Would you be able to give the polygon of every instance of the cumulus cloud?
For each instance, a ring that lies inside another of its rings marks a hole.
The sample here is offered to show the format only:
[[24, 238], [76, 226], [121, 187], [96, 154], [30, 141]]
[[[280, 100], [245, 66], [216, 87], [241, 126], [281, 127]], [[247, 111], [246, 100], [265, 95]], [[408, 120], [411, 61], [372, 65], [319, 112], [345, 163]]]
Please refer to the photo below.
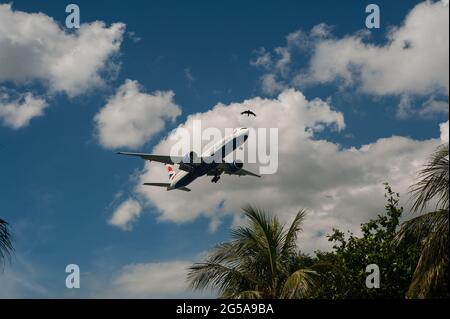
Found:
[[250, 61], [250, 65], [260, 68], [268, 72], [260, 77], [263, 92], [269, 95], [277, 94], [293, 85], [289, 82], [294, 82], [291, 78], [295, 77], [296, 72], [292, 65], [297, 54], [311, 51], [316, 43], [325, 39], [331, 36], [332, 27], [324, 23], [315, 26], [307, 33], [302, 30], [298, 30], [285, 36], [286, 45], [277, 47], [271, 52], [263, 47], [253, 52], [254, 58]]
[[[334, 37], [331, 32], [332, 28], [324, 24], [317, 25], [308, 33], [297, 31], [287, 36], [286, 46], [275, 48], [273, 55], [262, 48], [259, 58], [252, 60], [251, 64], [257, 66], [264, 65], [271, 75], [271, 82], [285, 84], [277, 87], [280, 92], [285, 86], [295, 86], [300, 87], [304, 85], [327, 83], [338, 80], [345, 86], [352, 86], [366, 93], [376, 95], [419, 95], [442, 94], [448, 96], [449, 84], [449, 12], [448, 1], [424, 1], [415, 6], [407, 15], [402, 25], [391, 29], [387, 36], [386, 44], [380, 44], [370, 43], [370, 31], [362, 31], [339, 38]], [[293, 55], [298, 52], [303, 53], [299, 48], [308, 51], [309, 61], [304, 69], [295, 69], [292, 65]], [[272, 57], [279, 53], [277, 58], [271, 60], [270, 69], [264, 61], [269, 61], [268, 57]]]
[[116, 226], [124, 230], [131, 230], [133, 222], [138, 218], [142, 211], [141, 205], [136, 200], [129, 198], [118, 206], [108, 221], [109, 224]]
[[[31, 119], [42, 115], [54, 93], [64, 93], [71, 97], [82, 94], [94, 88], [103, 86], [111, 74], [119, 69], [120, 64], [113, 58], [119, 51], [123, 36], [125, 25], [121, 23], [115, 23], [108, 27], [101, 21], [85, 23], [75, 32], [69, 32], [62, 28], [53, 18], [41, 13], [30, 13], [14, 10], [11, 4], [0, 4], [0, 91], [6, 90], [6, 84], [21, 96], [16, 100], [0, 98], [0, 118], [5, 125], [15, 129], [28, 125]], [[38, 83], [43, 91], [40, 97], [28, 91], [30, 84]]]
[[9, 81], [19, 84], [23, 84], [35, 80], [43, 81], [52, 92], [65, 92], [70, 96], [74, 96], [96, 86], [102, 85], [104, 82], [100, 72], [104, 70], [108, 65], [110, 57], [119, 50], [123, 35], [125, 25], [117, 22], [108, 27], [101, 21], [82, 24], [78, 32], [68, 33], [63, 29], [50, 17], [42, 13], [29, 13], [13, 10], [11, 4], [0, 4], [0, 58], [2, 62], [0, 66], [0, 82]]
[[449, 141], [449, 121], [440, 124], [440, 129], [441, 135], [440, 133], [440, 138], [443, 143], [448, 143]]
[[41, 98], [33, 96], [31, 93], [27, 93], [17, 99], [11, 100], [9, 95], [5, 93], [0, 95], [0, 119], [4, 125], [14, 129], [18, 129], [27, 126], [32, 119], [36, 117], [42, 116], [44, 114], [44, 110], [48, 105], [46, 101]]
[[415, 6], [407, 16], [402, 26], [393, 29], [388, 35], [388, 43], [382, 46], [365, 42], [364, 36], [360, 35], [347, 36], [341, 39], [329, 39], [318, 42], [314, 49], [314, 53], [310, 62], [309, 73], [306, 77], [305, 81], [322, 82], [329, 82], [340, 78], [349, 84], [360, 85], [360, 89], [365, 92], [379, 95], [411, 93], [422, 95], [437, 92], [448, 95], [449, 85], [449, 6], [441, 2], [435, 2], [425, 1]]
[[180, 107], [176, 105], [173, 99], [175, 94], [171, 91], [157, 91], [152, 94], [145, 93], [137, 81], [126, 80], [124, 84], [118, 88], [116, 94], [109, 99], [107, 104], [103, 107], [95, 117], [96, 128], [99, 142], [103, 146], [107, 148], [130, 147], [135, 148], [143, 145], [155, 135], [164, 129], [166, 121], [170, 120], [174, 121], [181, 113]]
[[120, 272], [113, 280], [111, 287], [108, 288], [108, 294], [113, 297], [132, 298], [176, 298], [185, 297], [189, 294], [186, 281], [187, 270], [192, 264], [192, 262], [186, 261], [174, 261], [170, 262], [163, 262], [140, 264], [132, 264], [124, 266]]
[[[207, 112], [190, 115], [186, 122], [155, 146], [153, 152], [159, 154], [169, 154], [179, 129], [191, 131], [195, 120], [201, 120], [202, 128], [216, 127], [222, 130], [228, 127], [279, 128], [278, 171], [272, 175], [264, 175], [261, 179], [223, 176], [219, 183], [212, 185], [208, 177], [198, 179], [191, 185], [192, 191], [188, 193], [179, 191], [176, 195], [161, 188], [142, 186], [143, 182], [166, 182], [167, 178], [163, 165], [156, 163], [146, 163], [135, 190], [146, 205], [155, 208], [160, 219], [179, 223], [191, 221], [203, 215], [211, 219], [211, 230], [225, 216], [231, 216], [236, 223], [240, 223], [240, 207], [247, 203], [256, 204], [278, 214], [285, 221], [290, 221], [299, 209], [306, 208], [309, 212], [301, 239], [301, 247], [308, 251], [329, 247], [324, 235], [334, 227], [358, 231], [359, 225], [383, 211], [384, 191], [382, 183], [387, 181], [406, 198], [408, 186], [412, 184], [417, 171], [439, 143], [438, 139], [419, 141], [397, 136], [383, 138], [358, 148], [343, 149], [337, 144], [318, 138], [317, 132], [333, 128], [337, 134], [345, 134], [345, 122], [342, 114], [333, 110], [330, 105], [319, 99], [308, 101], [301, 92], [290, 89], [283, 92], [275, 99], [256, 98], [228, 105], [219, 104]], [[247, 109], [249, 104], [258, 115], [257, 121], [235, 116], [243, 109]], [[250, 135], [246, 148], [253, 144], [254, 135]], [[256, 165], [247, 165], [248, 169], [257, 170]]]
[[262, 89], [264, 93], [271, 95], [275, 94], [282, 91], [285, 87], [285, 85], [277, 80], [277, 78], [276, 74], [268, 73], [270, 74], [266, 74], [261, 77]]

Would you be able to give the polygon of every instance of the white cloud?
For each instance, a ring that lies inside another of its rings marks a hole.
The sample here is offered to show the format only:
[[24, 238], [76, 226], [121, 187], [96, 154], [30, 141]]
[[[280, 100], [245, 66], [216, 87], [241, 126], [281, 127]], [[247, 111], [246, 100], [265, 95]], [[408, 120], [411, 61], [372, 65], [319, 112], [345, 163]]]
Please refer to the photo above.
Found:
[[176, 298], [188, 294], [186, 278], [188, 267], [192, 266], [192, 262], [186, 261], [173, 261], [171, 262], [161, 262], [142, 264], [132, 264], [124, 266], [120, 273], [116, 277], [113, 281], [109, 294], [113, 296], [118, 296], [128, 298]]
[[430, 118], [437, 115], [441, 114], [448, 115], [449, 111], [449, 105], [448, 101], [436, 100], [434, 99], [430, 99], [424, 103], [422, 107], [419, 111], [419, 115], [425, 118]]
[[139, 43], [142, 39], [141, 37], [137, 35], [134, 31], [131, 31], [127, 32], [127, 35], [129, 39], [135, 43]]
[[291, 77], [295, 77], [295, 73], [292, 67], [292, 63], [296, 54], [305, 52], [312, 49], [317, 42], [327, 38], [331, 35], [332, 27], [324, 23], [320, 23], [312, 28], [309, 33], [299, 30], [287, 35], [285, 39], [287, 45], [274, 48], [272, 53], [268, 51], [263, 47], [254, 51], [255, 58], [249, 61], [251, 66], [263, 68], [267, 73], [260, 77], [263, 92], [269, 95], [273, 95], [278, 93], [291, 86], [289, 82]]
[[332, 34], [333, 27], [328, 25], [325, 23], [321, 23], [319, 24], [314, 26], [311, 30], [310, 35], [311, 37], [320, 38], [326, 38], [331, 36]]
[[393, 29], [388, 36], [388, 43], [383, 46], [367, 43], [362, 35], [353, 35], [338, 39], [328, 39], [317, 42], [310, 62], [309, 73], [306, 77], [306, 81], [318, 82], [322, 83], [333, 81], [341, 77], [347, 84], [358, 85], [362, 91], [378, 95], [410, 93], [424, 95], [436, 92], [448, 95], [449, 85], [449, 6], [439, 2], [424, 1], [413, 8], [406, 17], [403, 25]]
[[288, 87], [286, 80], [291, 74], [292, 70], [291, 69], [292, 55], [297, 51], [302, 51], [309, 46], [311, 39], [315, 39], [322, 36], [325, 36], [327, 28], [325, 24], [320, 24], [313, 28], [309, 36], [300, 30], [289, 34], [286, 37], [286, 46], [282, 47], [276, 47], [273, 51], [273, 53], [269, 52], [263, 47], [254, 51], [255, 58], [250, 61], [251, 66], [263, 68], [267, 73], [260, 77], [263, 92], [269, 95], [273, 95], [279, 93]]
[[[423, 1], [415, 6], [407, 15], [402, 25], [390, 29], [385, 44], [372, 43], [370, 30], [364, 30], [339, 38], [333, 36], [331, 27], [323, 23], [315, 26], [308, 33], [300, 30], [287, 35], [285, 47], [277, 47], [271, 52], [263, 48], [257, 51], [258, 56], [250, 64], [258, 67], [263, 66], [266, 74], [261, 77], [263, 93], [275, 94], [287, 87], [301, 87], [339, 81], [340, 87], [351, 87], [368, 94], [380, 96], [387, 95], [395, 95], [403, 97], [402, 102], [420, 96], [448, 95], [449, 87], [449, 12], [448, 1]], [[440, 102], [423, 104], [423, 109], [416, 112], [408, 104], [402, 103], [398, 115], [403, 118], [413, 113], [428, 117], [435, 113], [442, 113], [444, 105]], [[298, 65], [306, 56], [308, 62], [303, 67]], [[298, 54], [303, 57], [297, 60]]]
[[[11, 4], [0, 4], [0, 91], [6, 90], [6, 82], [16, 92], [19, 98], [14, 100], [4, 98], [0, 100], [0, 118], [5, 125], [15, 129], [27, 126], [32, 118], [43, 115], [43, 111], [48, 105], [47, 101], [56, 93], [61, 92], [73, 97], [84, 93], [94, 88], [103, 86], [107, 78], [121, 67], [119, 63], [114, 62], [113, 58], [119, 51], [123, 36], [125, 25], [121, 23], [115, 23], [108, 27], [101, 21], [85, 23], [75, 32], [68, 32], [59, 25], [53, 18], [41, 13], [30, 13], [14, 10]], [[43, 90], [42, 97], [38, 97], [28, 91], [30, 84], [39, 83]]]
[[76, 33], [68, 33], [63, 29], [50, 17], [42, 13], [29, 13], [13, 10], [11, 4], [0, 4], [0, 56], [1, 62], [0, 67], [0, 82], [11, 81], [17, 84], [23, 84], [33, 80], [44, 81], [52, 92], [64, 92], [72, 97], [104, 83], [100, 72], [107, 67], [111, 56], [119, 51], [125, 26], [120, 23], [116, 23], [107, 28], [103, 22], [84, 23]]
[[255, 57], [256, 55], [255, 59], [251, 60], [250, 62], [251, 66], [268, 68], [272, 63], [272, 58], [270, 52], [267, 52], [265, 48], [261, 48], [259, 49], [254, 51]]
[[288, 67], [291, 61], [291, 53], [289, 49], [290, 48], [279, 47], [274, 50], [279, 57], [275, 64], [276, 69], [283, 75], [286, 75], [288, 71]]
[[275, 74], [267, 73], [269, 74], [266, 74], [261, 77], [262, 87], [263, 92], [270, 95], [280, 92], [285, 88], [284, 84], [278, 82], [277, 78]]
[[440, 138], [443, 143], [448, 143], [449, 141], [449, 121], [440, 124], [440, 129], [441, 135], [440, 133]]
[[[248, 203], [260, 205], [278, 214], [284, 221], [289, 221], [299, 209], [305, 208], [309, 210], [301, 240], [302, 247], [308, 251], [329, 246], [323, 234], [329, 233], [332, 227], [357, 231], [360, 224], [382, 212], [384, 208], [383, 183], [387, 181], [407, 199], [407, 190], [414, 180], [417, 171], [439, 143], [438, 139], [419, 141], [397, 136], [382, 138], [370, 144], [357, 148], [342, 149], [339, 145], [316, 137], [315, 131], [332, 128], [342, 131], [345, 127], [343, 115], [331, 109], [328, 104], [318, 99], [309, 101], [299, 92], [291, 89], [285, 91], [276, 99], [257, 98], [227, 105], [219, 104], [207, 112], [192, 114], [181, 127], [191, 131], [193, 120], [202, 120], [202, 128], [215, 127], [222, 129], [229, 127], [277, 127], [279, 131], [279, 171], [273, 175], [265, 175], [260, 179], [248, 177], [243, 178], [223, 176], [218, 184], [212, 184], [207, 177], [200, 178], [191, 185], [192, 192], [169, 192], [161, 188], [142, 186], [142, 182], [166, 182], [167, 178], [164, 167], [157, 163], [146, 163], [135, 192], [158, 212], [159, 219], [179, 223], [191, 221], [201, 216], [210, 218], [213, 226], [226, 215], [231, 216], [238, 223], [242, 205]], [[176, 141], [168, 137], [154, 147], [153, 152], [159, 154], [169, 153], [171, 147]], [[258, 114], [256, 119], [236, 116], [249, 105]], [[257, 170], [255, 166], [249, 165], [249, 169]], [[250, 136], [247, 145], [255, 137]], [[176, 130], [171, 136], [177, 135]]]
[[152, 94], [142, 92], [142, 89], [137, 81], [126, 80], [124, 84], [118, 88], [116, 94], [109, 99], [107, 104], [103, 107], [95, 117], [98, 139], [101, 145], [107, 148], [129, 147], [132, 148], [142, 146], [165, 127], [165, 123], [168, 119], [174, 121], [181, 113], [180, 107], [173, 102], [174, 93], [171, 91], [157, 91]]
[[131, 230], [133, 222], [138, 218], [142, 211], [141, 205], [136, 200], [129, 198], [118, 206], [111, 217], [108, 221], [109, 224], [119, 227], [124, 230]]
[[5, 94], [0, 96], [0, 119], [3, 123], [5, 125], [14, 129], [18, 129], [27, 126], [31, 120], [36, 117], [42, 116], [44, 114], [44, 110], [48, 105], [46, 101], [41, 98], [33, 96], [31, 93], [27, 93], [23, 96], [11, 101], [9, 95]]
[[408, 118], [409, 117], [414, 113], [413, 110], [412, 99], [410, 95], [406, 94], [405, 94], [400, 97], [400, 99], [396, 114], [397, 118], [404, 119]]

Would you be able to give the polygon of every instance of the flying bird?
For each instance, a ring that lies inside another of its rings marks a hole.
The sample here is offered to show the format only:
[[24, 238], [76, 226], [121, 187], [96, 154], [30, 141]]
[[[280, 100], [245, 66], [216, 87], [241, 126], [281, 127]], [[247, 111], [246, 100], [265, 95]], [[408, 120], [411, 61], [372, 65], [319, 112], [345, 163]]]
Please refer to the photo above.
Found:
[[256, 118], [256, 114], [250, 110], [246, 110], [246, 111], [241, 112], [241, 115], [245, 115], [245, 114], [249, 117], [251, 115], [255, 116]]

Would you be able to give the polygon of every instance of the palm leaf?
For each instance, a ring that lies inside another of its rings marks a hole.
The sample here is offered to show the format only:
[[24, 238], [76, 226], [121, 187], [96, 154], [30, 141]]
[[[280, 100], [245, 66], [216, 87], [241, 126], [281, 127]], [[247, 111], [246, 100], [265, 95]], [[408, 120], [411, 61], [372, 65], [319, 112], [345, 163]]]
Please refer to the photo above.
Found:
[[281, 255], [284, 257], [287, 256], [297, 249], [297, 244], [296, 242], [298, 233], [302, 230], [301, 226], [303, 222], [306, 215], [306, 211], [302, 210], [296, 215], [289, 229], [285, 235], [284, 234], [283, 243], [284, 241], [283, 246], [281, 251]]
[[278, 222], [278, 220], [274, 217], [270, 219], [268, 215], [261, 210], [250, 206], [248, 206], [243, 208], [245, 214], [249, 219], [253, 225], [252, 229], [254, 229], [255, 233], [258, 237], [260, 246], [265, 248], [267, 254], [266, 254], [270, 268], [272, 280], [272, 284], [276, 284], [273, 281], [275, 277], [277, 272], [278, 254], [278, 249], [280, 245], [282, 236], [282, 231], [281, 227]]
[[190, 267], [187, 278], [192, 289], [201, 289], [210, 288], [218, 290], [223, 298], [278, 298], [283, 296], [283, 290], [286, 298], [294, 298], [306, 296], [312, 292], [312, 288], [315, 284], [315, 272], [307, 269], [299, 269], [300, 254], [297, 247], [297, 233], [301, 230], [301, 226], [305, 213], [300, 211], [287, 231], [276, 217], [257, 208], [248, 206], [243, 209], [248, 221], [247, 225], [235, 228], [231, 232], [232, 238], [230, 242], [219, 244], [212, 250], [203, 263], [197, 263]]
[[449, 243], [449, 210], [440, 210], [440, 211], [423, 214], [405, 222], [402, 226], [394, 239], [395, 244], [406, 243], [419, 245], [421, 248], [421, 254], [413, 275], [412, 281], [407, 294], [408, 297], [426, 297], [436, 288], [446, 275], [449, 259], [448, 255]]
[[0, 261], [4, 262], [6, 258], [10, 257], [14, 250], [12, 244], [11, 238], [11, 234], [9, 230], [9, 224], [5, 221], [2, 219], [0, 219]]
[[248, 291], [237, 292], [239, 293], [229, 296], [229, 297], [233, 299], [262, 299], [263, 297], [262, 293], [260, 291], [252, 290], [246, 290]]
[[408, 297], [425, 297], [430, 296], [437, 287], [442, 286], [442, 282], [447, 280], [448, 276], [449, 222], [449, 145], [447, 143], [438, 147], [424, 167], [419, 173], [419, 181], [412, 186], [410, 190], [413, 203], [412, 208], [413, 212], [423, 211], [431, 200], [436, 199], [436, 207], [437, 211], [427, 213], [414, 218], [402, 224], [401, 228], [394, 239], [395, 244], [405, 243], [418, 245], [421, 249], [421, 253], [413, 275], [412, 281], [407, 294]]
[[411, 198], [413, 202], [412, 209], [414, 211], [423, 211], [431, 200], [436, 197], [437, 199], [436, 210], [441, 209], [449, 209], [449, 145], [447, 143], [442, 145], [437, 149], [423, 169], [419, 172], [418, 177], [419, 181], [410, 188]]
[[190, 267], [187, 277], [188, 280], [192, 289], [202, 290], [208, 288], [216, 288], [223, 292], [227, 290], [228, 287], [237, 282], [241, 281], [252, 281], [249, 277], [234, 268], [228, 267], [218, 263], [204, 262], [206, 263], [197, 263]]
[[304, 298], [309, 296], [313, 294], [318, 285], [319, 276], [317, 272], [312, 270], [306, 269], [300, 269], [293, 273], [286, 281], [284, 285], [283, 289], [281, 293], [281, 298], [286, 299], [300, 298]]

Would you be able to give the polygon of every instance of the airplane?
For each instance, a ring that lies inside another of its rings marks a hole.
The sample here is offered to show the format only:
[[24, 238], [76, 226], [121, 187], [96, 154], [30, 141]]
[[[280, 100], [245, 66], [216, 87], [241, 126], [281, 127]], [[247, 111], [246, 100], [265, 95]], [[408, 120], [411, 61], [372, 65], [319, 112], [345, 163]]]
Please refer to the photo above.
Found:
[[[237, 148], [242, 146], [248, 138], [249, 134], [249, 129], [245, 128], [239, 128], [234, 130], [233, 134], [225, 137], [205, 151], [199, 159], [193, 150], [184, 156], [156, 155], [143, 153], [117, 152], [122, 155], [136, 156], [146, 160], [163, 163], [166, 165], [169, 178], [169, 183], [144, 183], [144, 185], [160, 187], [165, 187], [167, 191], [174, 190], [191, 191], [187, 186], [200, 176], [213, 176], [211, 182], [218, 183], [221, 174], [261, 177], [260, 175], [251, 172], [243, 168], [243, 163], [239, 161], [227, 162], [223, 159]], [[178, 163], [180, 171], [176, 174], [171, 166]]]

